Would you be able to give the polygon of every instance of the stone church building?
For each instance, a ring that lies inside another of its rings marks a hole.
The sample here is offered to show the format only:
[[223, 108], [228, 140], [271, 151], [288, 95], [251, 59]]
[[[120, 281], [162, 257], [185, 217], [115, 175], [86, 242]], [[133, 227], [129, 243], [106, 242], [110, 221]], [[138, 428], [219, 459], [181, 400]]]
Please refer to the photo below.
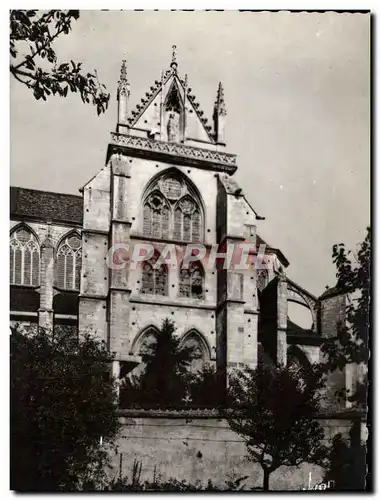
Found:
[[[51, 327], [56, 324], [72, 325], [82, 331], [91, 331], [104, 340], [115, 354], [113, 374], [120, 379], [140, 365], [142, 348], [157, 336], [164, 318], [174, 319], [182, 343], [196, 346], [200, 362], [215, 364], [221, 373], [241, 364], [256, 366], [260, 352], [274, 361], [303, 366], [319, 361], [322, 338], [336, 335], [338, 323], [345, 320], [345, 297], [331, 288], [318, 298], [285, 276], [289, 262], [280, 250], [261, 240], [260, 229], [263, 219], [255, 211], [234, 177], [239, 160], [227, 147], [227, 112], [222, 83], [218, 86], [211, 124], [205, 116], [186, 76], [180, 74], [174, 50], [170, 65], [148, 89], [134, 110], [130, 105], [130, 90], [125, 61], [122, 66], [117, 96], [118, 110], [116, 129], [111, 134], [104, 167], [98, 169], [77, 196], [15, 187], [11, 187], [10, 232], [10, 324], [20, 324], [21, 328]], [[176, 412], [151, 413], [126, 410], [123, 417], [125, 424], [120, 448], [128, 474], [134, 458], [142, 461], [143, 474], [151, 475], [154, 465], [163, 475], [223, 482], [229, 471], [252, 471], [254, 466], [246, 461], [244, 446], [223, 421], [201, 409], [189, 416]], [[222, 248], [229, 244], [252, 244], [254, 254], [265, 243], [266, 269], [257, 269], [253, 266], [245, 270], [209, 268], [200, 261], [186, 269], [179, 260], [176, 270], [166, 265], [154, 266], [164, 245], [171, 244], [180, 256], [187, 244], [203, 244], [208, 252], [216, 243]], [[338, 403], [334, 395], [335, 388], [351, 388], [352, 372], [342, 371], [331, 376], [330, 404], [324, 417], [327, 438], [339, 430], [346, 432], [350, 424], [348, 404]], [[109, 267], [109, 250], [118, 245], [133, 245], [151, 243], [155, 249], [153, 256], [135, 269]], [[308, 468], [295, 473], [273, 474], [276, 488], [307, 486]], [[298, 325], [290, 313], [294, 308], [310, 319], [307, 325]], [[257, 469], [257, 483], [262, 483]]]

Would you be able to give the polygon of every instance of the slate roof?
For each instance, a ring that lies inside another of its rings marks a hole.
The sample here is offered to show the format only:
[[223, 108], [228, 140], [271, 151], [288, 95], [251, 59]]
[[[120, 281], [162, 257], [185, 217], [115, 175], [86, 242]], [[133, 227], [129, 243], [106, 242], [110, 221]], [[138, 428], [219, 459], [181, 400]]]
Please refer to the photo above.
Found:
[[83, 215], [83, 200], [81, 196], [30, 189], [15, 187], [10, 187], [10, 214], [11, 218], [31, 219], [42, 221], [61, 222], [78, 224], [82, 225]]

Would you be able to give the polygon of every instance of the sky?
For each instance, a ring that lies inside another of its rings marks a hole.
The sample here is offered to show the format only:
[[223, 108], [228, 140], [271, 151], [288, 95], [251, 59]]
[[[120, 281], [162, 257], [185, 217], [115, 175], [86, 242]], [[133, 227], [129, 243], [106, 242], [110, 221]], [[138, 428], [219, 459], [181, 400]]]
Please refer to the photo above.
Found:
[[189, 85], [210, 122], [219, 80], [223, 83], [227, 108], [226, 133], [227, 151], [238, 154], [236, 178], [254, 208], [266, 220], [257, 222], [258, 232], [267, 243], [281, 250], [290, 262], [285, 274], [317, 296], [335, 283], [335, 270], [331, 256], [333, 243], [344, 243], [353, 251], [363, 239], [370, 220], [370, 18], [368, 14], [239, 12], [99, 11], [82, 11], [71, 33], [56, 40], [55, 49], [60, 60], [82, 61], [85, 71], [97, 69], [100, 80], [111, 94], [110, 104], [106, 113], [98, 118], [95, 107], [84, 105], [76, 93], [65, 98], [51, 97], [45, 102], [36, 100], [27, 88], [14, 80], [10, 80], [11, 185], [73, 194], [103, 167], [110, 133], [116, 126], [116, 91], [122, 59], [126, 58], [131, 89], [131, 105], [136, 104], [171, 61], [172, 44], [177, 45], [178, 70], [181, 75], [188, 74]]

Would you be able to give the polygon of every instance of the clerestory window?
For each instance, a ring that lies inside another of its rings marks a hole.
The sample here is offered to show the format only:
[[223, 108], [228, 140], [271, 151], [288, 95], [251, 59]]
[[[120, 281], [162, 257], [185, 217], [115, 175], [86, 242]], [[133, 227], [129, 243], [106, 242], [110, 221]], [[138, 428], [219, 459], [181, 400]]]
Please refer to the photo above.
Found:
[[10, 240], [10, 284], [20, 285], [37, 286], [39, 285], [40, 268], [40, 249], [35, 236], [27, 227], [22, 227], [12, 232]]
[[57, 252], [56, 261], [56, 286], [61, 289], [68, 290], [74, 290], [78, 291], [80, 288], [80, 278], [82, 258], [81, 238], [76, 234], [72, 234], [68, 236], [61, 242]]

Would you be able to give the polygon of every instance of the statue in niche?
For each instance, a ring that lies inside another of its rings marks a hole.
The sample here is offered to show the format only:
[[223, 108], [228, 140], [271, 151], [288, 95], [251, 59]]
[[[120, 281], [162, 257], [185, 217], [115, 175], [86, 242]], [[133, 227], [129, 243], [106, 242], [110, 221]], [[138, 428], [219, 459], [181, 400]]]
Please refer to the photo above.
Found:
[[171, 142], [178, 142], [179, 140], [179, 114], [174, 112], [174, 111], [169, 112], [169, 113], [167, 125], [167, 131], [168, 141]]

